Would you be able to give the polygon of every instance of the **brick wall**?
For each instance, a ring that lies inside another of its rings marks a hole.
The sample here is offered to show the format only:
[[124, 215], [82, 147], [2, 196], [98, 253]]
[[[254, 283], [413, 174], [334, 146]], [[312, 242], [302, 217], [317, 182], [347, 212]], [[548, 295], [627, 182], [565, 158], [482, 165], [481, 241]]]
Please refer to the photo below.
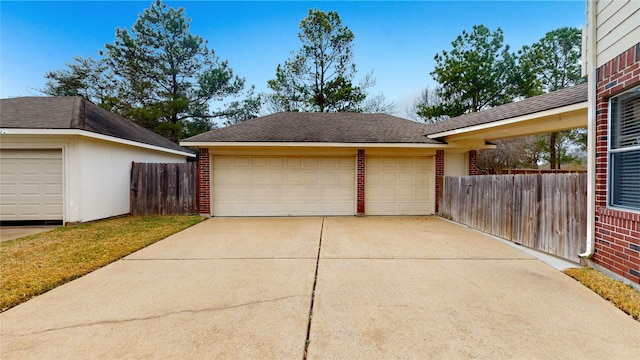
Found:
[[436, 150], [435, 163], [435, 212], [438, 213], [439, 209], [439, 199], [440, 199], [443, 186], [444, 166], [444, 150]]
[[357, 155], [357, 215], [362, 217], [365, 213], [365, 149], [359, 149]]
[[207, 216], [211, 215], [210, 203], [210, 193], [211, 189], [210, 182], [210, 163], [209, 148], [199, 148], [200, 153], [198, 163], [198, 205], [199, 213]]
[[476, 175], [478, 174], [477, 167], [477, 151], [475, 150], [470, 150], [468, 154], [468, 175]]
[[640, 214], [616, 209], [608, 209], [606, 201], [607, 193], [607, 178], [608, 102], [610, 97], [618, 94], [629, 88], [640, 85], [640, 42], [618, 56], [597, 69], [596, 124], [596, 156], [595, 207], [596, 211], [595, 228], [595, 253], [592, 260], [597, 264], [636, 283], [640, 283]]

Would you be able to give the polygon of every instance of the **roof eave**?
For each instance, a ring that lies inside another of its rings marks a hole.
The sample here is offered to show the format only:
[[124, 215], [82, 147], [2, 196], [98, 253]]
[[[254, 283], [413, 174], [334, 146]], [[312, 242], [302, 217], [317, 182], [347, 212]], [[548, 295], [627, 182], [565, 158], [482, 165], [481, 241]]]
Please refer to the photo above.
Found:
[[[561, 114], [579, 110], [586, 110], [588, 106], [588, 101], [578, 103], [560, 107], [543, 111], [505, 119], [486, 123], [472, 126], [430, 134], [426, 136], [431, 139], [439, 139], [455, 135], [461, 135], [461, 134], [474, 132], [482, 130], [491, 129], [520, 122], [531, 121], [537, 119]], [[585, 128], [587, 126], [585, 118]]]
[[188, 141], [186, 142], [181, 142], [179, 145], [189, 147], [329, 147], [370, 148], [374, 147], [383, 148], [440, 148], [447, 147], [446, 143], [439, 144], [417, 143], [351, 143], [329, 142], [205, 142], [201, 141], [195, 142]]
[[115, 137], [111, 136], [78, 129], [36, 129], [14, 128], [0, 128], [0, 136], [12, 135], [63, 135], [80, 136], [132, 146], [142, 148], [158, 151], [165, 152], [188, 157], [194, 158], [197, 156], [190, 152], [180, 151], [159, 146]]

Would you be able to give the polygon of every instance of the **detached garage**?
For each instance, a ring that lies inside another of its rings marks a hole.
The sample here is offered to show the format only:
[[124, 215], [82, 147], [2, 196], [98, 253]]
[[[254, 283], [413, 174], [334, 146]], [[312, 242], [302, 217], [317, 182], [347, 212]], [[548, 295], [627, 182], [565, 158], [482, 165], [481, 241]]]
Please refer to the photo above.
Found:
[[[182, 141], [180, 145], [199, 148], [200, 154], [199, 172], [200, 192], [200, 213], [210, 216], [333, 216], [356, 215], [429, 215], [436, 212], [438, 175], [437, 163], [442, 165], [445, 151], [463, 155], [471, 149], [428, 138], [425, 134], [427, 125], [383, 114], [335, 113], [277, 113], [205, 133]], [[468, 175], [470, 156], [452, 156], [447, 175]]]
[[103, 109], [81, 97], [26, 97], [0, 100], [0, 224], [50, 224], [88, 221], [125, 214], [130, 211], [130, 174], [132, 162], [185, 162], [188, 157], [196, 157], [191, 152], [152, 132], [137, 125], [131, 121]]

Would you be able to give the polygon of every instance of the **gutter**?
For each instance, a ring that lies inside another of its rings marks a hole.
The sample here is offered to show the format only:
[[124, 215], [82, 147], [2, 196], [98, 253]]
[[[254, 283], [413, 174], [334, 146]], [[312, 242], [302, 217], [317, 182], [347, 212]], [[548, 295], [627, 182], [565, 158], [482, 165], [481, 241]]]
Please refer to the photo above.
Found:
[[587, 0], [588, 29], [587, 30], [588, 38], [587, 42], [588, 60], [587, 66], [588, 88], [588, 108], [587, 112], [588, 124], [588, 141], [587, 145], [588, 149], [587, 164], [587, 214], [586, 247], [585, 252], [577, 255], [582, 259], [591, 259], [595, 251], [595, 183], [596, 161], [595, 157], [596, 153], [595, 149], [596, 139], [596, 98], [597, 78], [596, 67], [597, 63], [596, 14], [596, 0]]

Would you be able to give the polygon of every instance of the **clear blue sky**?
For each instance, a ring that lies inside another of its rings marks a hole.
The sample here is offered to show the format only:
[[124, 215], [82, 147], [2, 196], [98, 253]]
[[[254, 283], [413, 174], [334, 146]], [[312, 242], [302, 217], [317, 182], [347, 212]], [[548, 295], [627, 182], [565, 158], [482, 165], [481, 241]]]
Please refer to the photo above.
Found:
[[[259, 2], [237, 1], [165, 1], [169, 6], [184, 7], [190, 19], [192, 32], [205, 38], [221, 59], [226, 59], [237, 74], [246, 78], [247, 84], [254, 84], [259, 93], [267, 91], [266, 81], [274, 77], [276, 65], [286, 60], [292, 51], [301, 48], [297, 35], [299, 23], [310, 8], [337, 11], [343, 22], [355, 33], [354, 50], [359, 79], [372, 69], [377, 82], [371, 93], [383, 93], [387, 99], [397, 103], [395, 115], [406, 118], [406, 110], [425, 87], [434, 84], [430, 74], [434, 66], [434, 54], [451, 49], [451, 41], [464, 30], [470, 30], [473, 25], [484, 24], [492, 30], [502, 27], [507, 44], [515, 51], [542, 38], [546, 32], [565, 26], [582, 28], [585, 21], [585, 2], [581, 0], [565, 1], [450, 1], [388, 2], [368, 1], [346, 2], [312, 1]], [[45, 82], [44, 75], [47, 71], [61, 69], [76, 56], [97, 56], [104, 44], [114, 42], [115, 27], [130, 27], [151, 1], [143, 1], [92, 1], [0, 2], [0, 98], [41, 95], [37, 89], [42, 88]]]

